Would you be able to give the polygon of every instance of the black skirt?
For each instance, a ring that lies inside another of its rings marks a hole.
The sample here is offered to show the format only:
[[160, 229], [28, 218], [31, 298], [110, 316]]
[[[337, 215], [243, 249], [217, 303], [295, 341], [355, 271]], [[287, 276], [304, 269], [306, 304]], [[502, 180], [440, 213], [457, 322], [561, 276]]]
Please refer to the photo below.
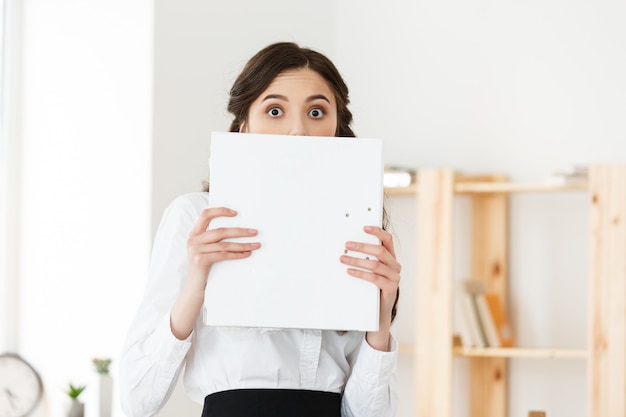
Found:
[[337, 393], [319, 391], [272, 389], [238, 389], [218, 392], [210, 395], [205, 398], [202, 417], [341, 417], [341, 396]]

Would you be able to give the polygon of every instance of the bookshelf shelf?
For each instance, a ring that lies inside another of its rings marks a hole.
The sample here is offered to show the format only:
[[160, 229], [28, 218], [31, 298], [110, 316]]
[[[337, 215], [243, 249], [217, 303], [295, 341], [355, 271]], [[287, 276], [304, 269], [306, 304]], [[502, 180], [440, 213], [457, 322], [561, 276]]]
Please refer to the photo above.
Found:
[[[589, 186], [587, 183], [555, 184], [545, 182], [527, 183], [495, 182], [470, 182], [469, 177], [461, 177], [454, 187], [454, 192], [458, 194], [502, 193], [538, 193], [561, 192], [581, 192], [588, 191]], [[419, 193], [419, 188], [418, 184], [413, 184], [407, 187], [390, 187], [385, 189], [385, 193], [392, 196], [401, 195], [414, 195]]]
[[587, 183], [569, 184], [532, 183], [488, 182], [465, 183], [461, 182], [455, 186], [455, 192], [462, 194], [485, 193], [530, 193], [583, 191], [587, 191], [588, 187]]
[[[508, 414], [508, 360], [512, 358], [585, 359], [587, 367], [587, 417], [626, 417], [626, 317], [623, 313], [626, 309], [626, 164], [589, 166], [587, 183], [557, 184], [547, 182], [525, 183], [509, 181], [502, 175], [465, 176], [448, 169], [430, 169], [417, 171], [417, 184], [407, 187], [384, 190], [387, 195], [415, 196], [418, 200], [416, 217], [417, 225], [417, 259], [415, 345], [400, 345], [400, 353], [414, 357], [416, 390], [416, 416], [421, 417], [451, 417], [453, 413], [453, 366], [457, 358], [469, 361], [469, 406], [465, 406], [471, 417], [502, 417]], [[587, 281], [589, 297], [587, 314], [588, 332], [587, 346], [583, 349], [563, 349], [556, 347], [532, 348], [523, 347], [470, 349], [451, 343], [453, 332], [453, 265], [455, 196], [471, 199], [471, 277], [484, 281], [487, 291], [498, 296], [506, 309], [508, 290], [509, 215], [508, 208], [510, 194], [518, 193], [555, 193], [559, 192], [587, 192], [590, 216], [588, 224], [590, 265]]]
[[[589, 352], [585, 349], [544, 348], [524, 347], [496, 348], [468, 348], [457, 346], [452, 348], [452, 355], [457, 357], [511, 358], [536, 358], [559, 359], [585, 359], [589, 357]], [[417, 346], [410, 344], [401, 344], [399, 347], [399, 353], [404, 354], [413, 354]]]
[[556, 349], [515, 347], [507, 348], [472, 348], [454, 347], [453, 352], [454, 356], [465, 357], [484, 357], [517, 358], [542, 358], [557, 359], [588, 358], [588, 351], [585, 349]]

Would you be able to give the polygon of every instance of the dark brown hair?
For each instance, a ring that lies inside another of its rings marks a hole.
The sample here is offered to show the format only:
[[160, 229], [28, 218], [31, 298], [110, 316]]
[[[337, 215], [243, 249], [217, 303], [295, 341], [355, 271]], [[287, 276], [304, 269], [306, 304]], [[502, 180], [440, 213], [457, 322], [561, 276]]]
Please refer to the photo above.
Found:
[[281, 42], [267, 46], [252, 57], [247, 63], [235, 81], [230, 91], [230, 98], [227, 109], [234, 117], [230, 127], [230, 132], [239, 132], [243, 123], [247, 122], [249, 110], [252, 104], [267, 88], [278, 75], [286, 71], [307, 68], [317, 72], [328, 84], [335, 96], [337, 107], [337, 128], [334, 136], [345, 137], [354, 137], [355, 135], [350, 126], [352, 119], [352, 114], [348, 108], [349, 100], [348, 88], [336, 67], [327, 57], [320, 53], [310, 49], [301, 47], [294, 43], [286, 42]]

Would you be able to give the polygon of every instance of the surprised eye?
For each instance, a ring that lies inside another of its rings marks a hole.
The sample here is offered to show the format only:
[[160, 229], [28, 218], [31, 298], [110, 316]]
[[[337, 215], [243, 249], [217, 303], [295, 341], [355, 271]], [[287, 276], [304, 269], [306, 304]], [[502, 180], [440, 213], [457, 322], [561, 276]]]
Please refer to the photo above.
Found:
[[323, 109], [315, 108], [311, 110], [308, 113], [310, 117], [317, 119], [322, 118], [324, 115]]
[[282, 109], [281, 109], [277, 107], [271, 107], [267, 112], [267, 114], [271, 117], [280, 117], [283, 113]]

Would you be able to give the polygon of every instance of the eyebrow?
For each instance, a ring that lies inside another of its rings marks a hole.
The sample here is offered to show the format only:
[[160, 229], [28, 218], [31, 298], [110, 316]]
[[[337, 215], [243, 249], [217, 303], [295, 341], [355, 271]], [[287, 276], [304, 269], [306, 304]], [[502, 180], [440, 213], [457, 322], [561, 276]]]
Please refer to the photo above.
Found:
[[307, 98], [306, 101], [306, 102], [310, 102], [316, 100], [316, 99], [320, 99], [324, 100], [330, 104], [330, 102], [328, 98], [324, 95], [323, 94], [319, 94], [317, 95], [313, 95]]
[[277, 99], [285, 101], [289, 101], [288, 97], [278, 94], [270, 94], [266, 96], [265, 96], [262, 101], [265, 101], [271, 99]]
[[[277, 99], [289, 102], [289, 100], [286, 96], [278, 94], [268, 94], [268, 95], [264, 97], [262, 101], [265, 101], [271, 99]], [[320, 99], [324, 100], [330, 104], [329, 100], [325, 95], [321, 94], [316, 94], [318, 95], [314, 95], [307, 97], [306, 102], [310, 102], [315, 100]]]

